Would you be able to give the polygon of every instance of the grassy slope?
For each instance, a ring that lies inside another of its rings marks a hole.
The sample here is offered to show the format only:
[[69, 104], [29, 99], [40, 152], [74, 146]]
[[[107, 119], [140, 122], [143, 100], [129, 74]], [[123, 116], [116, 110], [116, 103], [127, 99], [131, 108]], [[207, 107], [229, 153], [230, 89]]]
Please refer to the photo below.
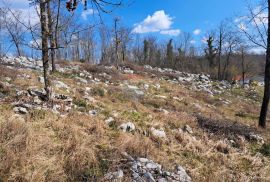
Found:
[[[257, 152], [261, 145], [253, 142], [239, 141], [237, 148], [229, 145], [225, 137], [210, 134], [198, 126], [194, 116], [199, 113], [206, 117], [217, 119], [227, 119], [251, 126], [256, 126], [257, 118], [259, 111], [259, 104], [261, 88], [256, 88], [257, 99], [244, 99], [250, 96], [251, 91], [246, 91], [242, 89], [233, 89], [222, 95], [211, 97], [205, 93], [193, 91], [181, 85], [176, 85], [152, 76], [148, 73], [143, 73], [131, 75], [111, 73], [113, 85], [99, 84], [88, 84], [87, 86], [92, 88], [91, 96], [95, 98], [96, 102], [91, 102], [83, 99], [85, 85], [79, 84], [74, 77], [76, 73], [64, 74], [53, 74], [54, 79], [61, 80], [71, 88], [69, 93], [64, 89], [54, 89], [55, 92], [70, 95], [77, 105], [84, 107], [75, 109], [64, 118], [49, 111], [43, 111], [33, 110], [25, 116], [14, 115], [11, 102], [16, 100], [14, 88], [2, 88], [8, 97], [0, 106], [0, 181], [67, 181], [102, 180], [102, 176], [108, 171], [112, 171], [118, 167], [124, 165], [121, 161], [121, 152], [125, 151], [134, 156], [149, 158], [161, 164], [170, 170], [177, 164], [184, 166], [194, 181], [265, 181], [270, 180], [270, 159]], [[15, 76], [14, 69], [12, 76], [6, 68], [1, 74], [1, 79], [7, 76], [13, 79], [9, 82], [19, 89], [25, 90], [30, 87], [42, 87], [37, 78], [40, 73], [33, 71], [16, 71], [17, 75], [24, 73], [32, 76], [30, 81]], [[135, 97], [119, 85], [126, 80], [132, 85], [136, 85], [142, 89], [145, 83], [150, 86], [143, 99]], [[124, 133], [116, 129], [120, 124], [131, 120], [136, 125], [137, 131], [130, 133]], [[164, 128], [168, 139], [161, 139], [151, 135], [150, 128], [154, 126], [156, 128]], [[178, 128], [182, 128], [187, 124], [193, 128], [193, 134], [176, 132]], [[115, 122], [109, 127], [104, 121], [111, 116], [115, 118]], [[86, 111], [94, 109], [98, 110], [98, 116], [90, 116]], [[266, 141], [269, 141], [269, 129], [261, 132]], [[161, 112], [157, 112], [157, 108], [163, 108], [170, 112], [167, 115]], [[88, 68], [96, 77], [99, 73], [94, 73], [96, 68]], [[223, 104], [224, 100], [229, 101], [231, 104]], [[159, 89], [155, 88], [156, 83], [160, 85]], [[125, 180], [129, 181], [127, 174]]]

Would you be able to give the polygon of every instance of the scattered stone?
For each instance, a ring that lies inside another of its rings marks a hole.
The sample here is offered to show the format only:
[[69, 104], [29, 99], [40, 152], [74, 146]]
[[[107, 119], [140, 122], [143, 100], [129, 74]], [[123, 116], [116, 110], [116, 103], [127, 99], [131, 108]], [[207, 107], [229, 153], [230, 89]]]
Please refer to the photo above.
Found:
[[124, 177], [124, 174], [122, 170], [121, 169], [115, 172], [112, 172], [105, 174], [104, 179], [107, 180], [113, 180], [120, 179]]
[[109, 117], [109, 118], [105, 120], [105, 123], [109, 125], [113, 122], [114, 122], [114, 118], [113, 117]]
[[34, 97], [37, 96], [41, 98], [42, 100], [45, 96], [45, 91], [44, 90], [34, 89], [29, 88], [27, 91], [28, 91], [29, 95]]
[[134, 182], [169, 182], [173, 181], [184, 182], [191, 182], [191, 178], [190, 177], [182, 166], [177, 166], [175, 172], [168, 172], [168, 171], [164, 169], [163, 170], [161, 165], [149, 159], [145, 158], [137, 158], [137, 160], [136, 160], [132, 157], [126, 153], [122, 154], [128, 159], [127, 163], [130, 167], [129, 169], [132, 173], [132, 177]]
[[85, 99], [89, 101], [90, 102], [95, 103], [96, 101], [96, 99], [94, 97], [88, 96], [87, 95], [83, 97]]
[[188, 125], [185, 125], [183, 129], [183, 131], [184, 131], [190, 134], [193, 134], [192, 128]]
[[39, 76], [38, 79], [38, 81], [42, 84], [44, 84], [45, 80], [44, 82], [44, 77], [43, 76]]
[[263, 137], [259, 136], [261, 135], [250, 133], [249, 138], [249, 140], [254, 141], [261, 143], [264, 143], [264, 141]]
[[16, 91], [16, 96], [19, 97], [23, 96], [27, 96], [28, 92], [23, 90], [21, 91]]
[[26, 74], [21, 74], [23, 75], [19, 75], [18, 77], [24, 79], [31, 79], [31, 76]]
[[22, 114], [27, 114], [28, 112], [26, 108], [22, 107], [14, 107], [13, 110], [14, 112]]
[[6, 77], [4, 78], [6, 82], [10, 82], [12, 79], [10, 77]]
[[148, 90], [150, 86], [148, 84], [144, 84], [144, 89], [147, 90]]
[[30, 58], [24, 57], [20, 56], [22, 57], [1, 57], [0, 63], [1, 62], [7, 64], [14, 65], [24, 68], [28, 68], [38, 70], [42, 70], [42, 62], [41, 60], [37, 60]]
[[145, 158], [138, 158], [137, 160], [142, 163], [146, 163], [149, 162], [149, 159]]
[[54, 81], [54, 83], [56, 88], [60, 88], [69, 89], [69, 86], [61, 81]]
[[126, 68], [126, 69], [122, 71], [126, 74], [133, 74], [134, 72], [134, 71], [128, 68]]
[[40, 104], [43, 102], [40, 100], [38, 96], [35, 96], [33, 101], [34, 103], [39, 105]]
[[87, 84], [89, 82], [87, 80], [79, 77], [75, 77], [76, 80], [84, 84]]
[[186, 173], [185, 169], [181, 166], [177, 166], [177, 175], [174, 176], [177, 181], [177, 179], [181, 182], [190, 182], [191, 180], [190, 176]]
[[157, 137], [162, 138], [166, 138], [166, 134], [164, 130], [162, 129], [156, 129], [152, 127], [151, 130], [152, 134]]
[[143, 179], [147, 182], [155, 182], [156, 181], [150, 172], [147, 172], [143, 174]]
[[90, 110], [89, 113], [90, 114], [88, 115], [95, 116], [97, 115], [97, 111], [95, 110]]
[[131, 132], [135, 130], [135, 125], [131, 122], [126, 122], [128, 123], [124, 123], [119, 126], [119, 130], [120, 129], [124, 132]]
[[167, 96], [160, 95], [156, 95], [157, 98], [166, 99], [167, 99]]

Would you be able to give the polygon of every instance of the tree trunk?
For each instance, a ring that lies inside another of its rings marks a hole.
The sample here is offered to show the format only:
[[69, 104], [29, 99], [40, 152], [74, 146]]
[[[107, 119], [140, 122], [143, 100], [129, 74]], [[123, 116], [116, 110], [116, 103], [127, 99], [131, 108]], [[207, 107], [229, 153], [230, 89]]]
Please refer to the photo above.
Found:
[[43, 71], [44, 80], [46, 95], [46, 100], [48, 101], [50, 98], [51, 94], [51, 90], [50, 86], [51, 86], [49, 78], [49, 57], [48, 52], [49, 54], [48, 43], [48, 24], [47, 20], [46, 3], [47, 5], [46, 0], [41, 0], [40, 3], [40, 19], [41, 25], [42, 43], [42, 53]]
[[118, 18], [115, 18], [114, 22], [115, 24], [114, 23], [115, 35], [115, 63], [118, 70], [119, 68], [119, 64], [118, 66], [119, 62], [118, 47], [119, 45], [118, 35], [117, 28], [117, 24], [119, 20]]
[[[268, 23], [267, 27], [268, 25], [267, 45], [266, 56], [265, 75], [264, 84], [265, 82], [264, 91], [263, 101], [262, 103], [260, 115], [259, 122], [259, 126], [263, 128], [266, 128], [266, 120], [268, 108], [270, 95], [270, 59], [270, 26]], [[268, 22], [270, 22], [270, 0], [268, 0]]]
[[242, 80], [243, 86], [244, 88], [245, 80], [245, 60], [244, 53], [244, 49], [242, 48], [241, 52], [242, 66]]
[[223, 36], [222, 38], [222, 33], [220, 30], [219, 41], [219, 45], [218, 60], [218, 80], [221, 80], [221, 63], [222, 49], [222, 42], [223, 44], [222, 40]]
[[53, 25], [51, 12], [50, 1], [47, 2], [47, 7], [48, 23], [49, 34], [50, 46], [50, 52], [52, 67], [52, 72], [55, 72], [56, 71], [55, 64], [55, 44], [53, 30]]
[[56, 49], [55, 50], [55, 58], [57, 54], [57, 58], [59, 61], [60, 55], [58, 49], [58, 32], [59, 34], [58, 30], [59, 24], [60, 8], [61, 4], [61, 0], [58, 0], [58, 5], [57, 14], [55, 27], [54, 38], [54, 44]]

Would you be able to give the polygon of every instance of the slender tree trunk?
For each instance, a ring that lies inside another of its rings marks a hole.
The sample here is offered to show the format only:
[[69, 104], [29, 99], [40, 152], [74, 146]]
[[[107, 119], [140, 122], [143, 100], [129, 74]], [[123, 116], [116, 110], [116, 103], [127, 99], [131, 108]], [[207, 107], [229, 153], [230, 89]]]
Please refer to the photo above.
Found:
[[16, 48], [19, 58], [21, 56], [21, 52], [18, 44], [16, 42], [15, 44]]
[[221, 56], [222, 52], [222, 34], [220, 30], [219, 44], [218, 60], [218, 80], [222, 79], [221, 78], [221, 58], [222, 54]]
[[56, 49], [57, 48], [56, 50], [55, 48], [55, 54], [56, 54], [58, 59], [60, 58], [60, 55], [58, 49], [58, 33], [59, 33], [58, 30], [59, 24], [60, 8], [61, 4], [61, 0], [58, 0], [58, 5], [57, 14], [55, 28], [54, 37], [54, 41], [55, 47]]
[[[227, 77], [228, 67], [229, 65], [232, 52], [232, 49], [230, 45], [230, 48], [228, 49], [230, 49], [228, 54], [226, 58], [225, 64], [223, 70], [222, 79], [225, 79], [226, 81]], [[220, 80], [221, 78], [221, 72], [220, 74]]]
[[[268, 108], [270, 95], [270, 59], [270, 26], [268, 23], [268, 30], [267, 43], [266, 58], [265, 73], [265, 77], [264, 84], [265, 82], [264, 91], [263, 101], [262, 103], [260, 115], [259, 122], [259, 126], [263, 128], [266, 128], [266, 120]], [[268, 22], [270, 22], [270, 0], [268, 0]]]
[[49, 32], [50, 48], [50, 52], [52, 67], [52, 72], [55, 72], [56, 71], [55, 64], [55, 44], [53, 30], [53, 25], [51, 12], [50, 1], [47, 2], [47, 7], [48, 23]]
[[41, 0], [40, 3], [40, 19], [41, 25], [42, 43], [42, 53], [43, 71], [44, 80], [46, 95], [46, 100], [49, 100], [51, 95], [51, 86], [49, 78], [49, 57], [48, 52], [49, 54], [48, 43], [48, 23], [47, 21], [46, 0]]
[[244, 51], [242, 47], [241, 53], [242, 65], [242, 80], [243, 86], [244, 88], [245, 80], [245, 64]]
[[119, 64], [118, 60], [119, 62], [118, 48], [119, 44], [118, 35], [117, 28], [117, 24], [119, 20], [118, 18], [115, 18], [114, 22], [115, 24], [114, 23], [115, 35], [115, 61], [117, 69], [119, 69], [118, 64]]

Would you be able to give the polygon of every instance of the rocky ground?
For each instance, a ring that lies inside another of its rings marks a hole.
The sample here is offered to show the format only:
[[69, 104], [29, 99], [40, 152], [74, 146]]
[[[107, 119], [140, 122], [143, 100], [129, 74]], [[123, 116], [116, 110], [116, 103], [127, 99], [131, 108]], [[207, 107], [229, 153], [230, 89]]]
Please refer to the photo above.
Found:
[[168, 69], [135, 66], [130, 64], [122, 65], [120, 70], [109, 66], [98, 66], [79, 63], [58, 62], [57, 71], [51, 75], [52, 85], [52, 102], [43, 102], [44, 96], [42, 70], [42, 62], [22, 57], [18, 58], [4, 57], [0, 61], [0, 181], [143, 181], [155, 182], [179, 181], [270, 181], [270, 160], [269, 130], [261, 130], [257, 128], [257, 123], [263, 87], [259, 84], [255, 83], [244, 88], [237, 84], [232, 85], [228, 82], [211, 80], [209, 75], [201, 74], [190, 74]]

